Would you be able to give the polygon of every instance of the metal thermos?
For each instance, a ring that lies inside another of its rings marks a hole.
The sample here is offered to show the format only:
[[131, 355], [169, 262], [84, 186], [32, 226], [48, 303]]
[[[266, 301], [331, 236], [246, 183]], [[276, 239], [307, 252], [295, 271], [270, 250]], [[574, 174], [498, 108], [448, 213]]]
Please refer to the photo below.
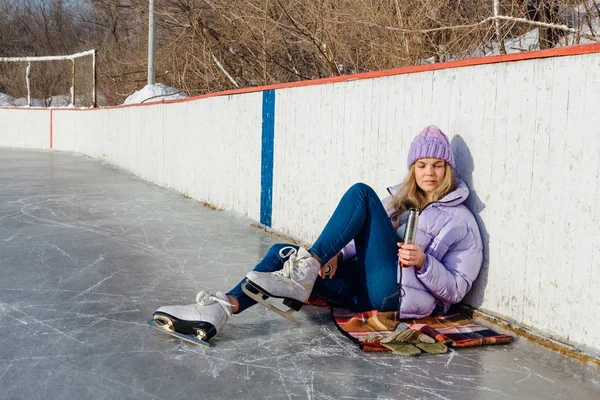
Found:
[[[409, 210], [408, 219], [406, 223], [404, 236], [403, 240], [404, 244], [414, 244], [417, 231], [418, 224], [419, 210], [416, 208], [410, 208]], [[401, 266], [404, 266], [404, 264], [400, 263]], [[400, 272], [401, 274], [401, 269]]]
[[416, 207], [409, 209], [408, 219], [406, 225], [405, 233], [403, 242], [406, 244], [414, 244], [418, 225], [419, 211]]

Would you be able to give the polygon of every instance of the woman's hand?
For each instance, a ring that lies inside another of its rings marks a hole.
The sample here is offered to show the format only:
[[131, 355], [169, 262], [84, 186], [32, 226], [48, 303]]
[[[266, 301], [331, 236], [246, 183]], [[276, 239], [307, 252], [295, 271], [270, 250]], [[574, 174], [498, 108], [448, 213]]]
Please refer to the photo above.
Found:
[[320, 268], [319, 272], [319, 276], [324, 279], [328, 276], [331, 280], [335, 274], [336, 273], [339, 261], [341, 261], [342, 255], [340, 251], [337, 255], [332, 258]]
[[426, 256], [419, 245], [415, 244], [405, 244], [400, 242], [396, 244], [399, 246], [398, 255], [398, 259], [400, 262], [401, 267], [406, 267], [415, 266], [419, 271], [425, 262]]

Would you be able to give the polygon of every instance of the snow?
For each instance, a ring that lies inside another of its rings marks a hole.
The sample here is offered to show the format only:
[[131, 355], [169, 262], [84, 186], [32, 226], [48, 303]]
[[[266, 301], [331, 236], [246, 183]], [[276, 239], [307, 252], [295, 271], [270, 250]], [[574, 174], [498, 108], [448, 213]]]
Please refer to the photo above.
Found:
[[[581, 34], [591, 36], [600, 32], [600, 17], [597, 12], [594, 2], [600, 7], [600, 0], [588, 0], [587, 7], [583, 4], [573, 7], [567, 7], [560, 12], [559, 16], [564, 19], [563, 23], [574, 29], [579, 30]], [[539, 31], [537, 27], [531, 27], [533, 28], [521, 36], [514, 38], [508, 38], [504, 41], [507, 54], [539, 50], [539, 46], [538, 39]], [[555, 47], [562, 47], [579, 44], [599, 43], [584, 37], [577, 38], [577, 35], [573, 33], [567, 33], [561, 37]], [[487, 50], [474, 56], [484, 56], [499, 55], [499, 50], [497, 41], [492, 41], [492, 50]], [[591, 18], [587, 21], [588, 9], [591, 14]], [[589, 28], [591, 24], [593, 31]]]
[[151, 85], [147, 85], [140, 90], [130, 95], [123, 104], [133, 104], [166, 100], [180, 99], [189, 97], [189, 95], [175, 88], [159, 83]]
[[[16, 99], [10, 104], [7, 106], [20, 107], [27, 107], [28, 103], [27, 98], [18, 98], [20, 99]], [[45, 107], [45, 103], [43, 100], [35, 98], [31, 98], [31, 107]]]
[[[508, 38], [504, 40], [505, 49], [507, 54], [511, 54], [539, 50], [539, 45], [538, 41], [539, 31], [537, 27], [516, 38]], [[492, 49], [484, 51], [484, 52], [478, 56], [485, 56], [500, 55], [499, 48], [495, 39], [492, 43]]]
[[9, 106], [11, 106], [15, 99], [11, 96], [0, 92], [0, 107]]
[[[70, 96], [64, 95], [49, 97], [46, 101], [41, 99], [35, 98], [31, 98], [31, 107], [43, 108], [47, 107], [64, 108], [69, 107], [73, 107], [70, 102]], [[16, 99], [9, 95], [0, 92], [0, 107], [28, 107], [28, 103], [27, 98], [20, 98]], [[82, 106], [80, 101], [77, 98], [74, 105], [78, 107]]]
[[[157, 101], [187, 98], [189, 95], [175, 88], [159, 83], [152, 85], [146, 85], [145, 87], [129, 96], [123, 104], [132, 104]], [[74, 107], [70, 102], [70, 95], [58, 95], [50, 97], [45, 101], [41, 99], [31, 98], [31, 107], [53, 107], [58, 108], [81, 107], [86, 107], [83, 103], [82, 99], [76, 98]], [[20, 98], [16, 99], [9, 95], [0, 92], [0, 107], [27, 107], [27, 98]], [[106, 105], [107, 101], [105, 96], [98, 92], [97, 99], [99, 105]]]
[[[50, 97], [49, 106], [52, 107], [69, 107], [70, 105], [70, 96], [64, 95], [58, 95], [60, 96], [55, 96], [51, 98]], [[77, 103], [77, 100], [74, 102]]]

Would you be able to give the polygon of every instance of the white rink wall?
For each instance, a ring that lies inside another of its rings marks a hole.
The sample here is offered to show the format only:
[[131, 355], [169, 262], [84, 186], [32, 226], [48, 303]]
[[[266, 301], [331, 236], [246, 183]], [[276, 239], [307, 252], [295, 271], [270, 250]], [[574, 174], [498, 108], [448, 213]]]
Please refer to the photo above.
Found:
[[[600, 170], [600, 53], [584, 54], [467, 66], [289, 88], [275, 89], [274, 148], [272, 196], [272, 228], [308, 242], [314, 241], [347, 187], [360, 180], [373, 186], [383, 198], [386, 186], [399, 183], [406, 173], [406, 158], [412, 138], [426, 125], [436, 124], [450, 136], [457, 160], [457, 172], [472, 190], [468, 203], [479, 222], [485, 246], [485, 266], [466, 302], [483, 310], [600, 355], [600, 321], [594, 314], [600, 307], [600, 205], [599, 194]], [[261, 190], [262, 92], [219, 96], [173, 103], [83, 111], [53, 110], [53, 149], [83, 153], [113, 163], [159, 185], [170, 187], [218, 207], [240, 211], [259, 222], [261, 210]], [[36, 111], [0, 110], [0, 127], [17, 117]], [[1, 145], [16, 146], [2, 137]]]
[[[468, 204], [477, 217], [485, 244], [485, 266], [466, 302], [483, 310], [530, 327], [551, 337], [594, 351], [600, 350], [600, 321], [594, 316], [600, 308], [600, 194], [598, 189], [600, 177], [600, 53], [447, 69], [334, 84], [294, 88], [277, 91], [273, 228], [314, 240], [346, 188], [355, 181], [363, 181], [373, 186], [381, 197], [387, 196], [385, 187], [401, 182], [407, 170], [406, 159], [412, 138], [429, 124], [436, 124], [449, 135], [457, 160], [457, 173], [472, 189]], [[306, 188], [316, 188], [318, 195], [302, 196]]]
[[82, 111], [53, 110], [54, 134], [54, 149], [79, 152], [111, 163], [130, 171], [151, 182], [177, 190], [198, 200], [220, 208], [236, 210], [254, 219], [259, 219], [260, 197], [261, 129], [262, 122], [261, 93], [251, 93], [246, 95], [214, 97], [195, 101]]
[[46, 109], [28, 109], [0, 108], [0, 146], [6, 146], [22, 148], [41, 149], [48, 149], [50, 146], [50, 111]]

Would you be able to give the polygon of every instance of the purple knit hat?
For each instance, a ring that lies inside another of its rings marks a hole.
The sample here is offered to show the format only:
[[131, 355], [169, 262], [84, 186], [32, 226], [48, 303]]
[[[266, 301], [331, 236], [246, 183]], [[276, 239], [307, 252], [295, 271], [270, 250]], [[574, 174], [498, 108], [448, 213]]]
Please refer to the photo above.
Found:
[[418, 160], [424, 158], [438, 158], [446, 161], [454, 170], [455, 166], [453, 151], [447, 137], [436, 125], [430, 125], [425, 128], [414, 138], [409, 151], [407, 163], [409, 169]]

